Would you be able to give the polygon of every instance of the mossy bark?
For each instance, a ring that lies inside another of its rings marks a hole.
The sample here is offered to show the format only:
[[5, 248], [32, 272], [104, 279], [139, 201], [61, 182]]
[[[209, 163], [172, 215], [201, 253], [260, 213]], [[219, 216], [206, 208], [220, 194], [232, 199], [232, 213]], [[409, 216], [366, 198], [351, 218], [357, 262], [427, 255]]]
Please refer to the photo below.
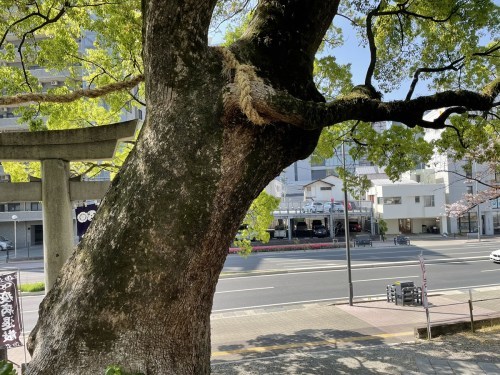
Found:
[[[100, 374], [110, 364], [121, 365], [125, 370], [150, 374], [206, 374], [210, 372], [210, 316], [216, 284], [225, 260], [228, 247], [249, 205], [271, 179], [289, 164], [312, 153], [319, 136], [319, 130], [305, 131], [284, 123], [256, 126], [239, 113], [225, 113], [223, 103], [223, 95], [228, 82], [223, 72], [222, 54], [206, 45], [206, 31], [213, 1], [144, 1], [144, 51], [148, 120], [144, 125], [135, 148], [111, 186], [89, 230], [41, 306], [38, 324], [30, 336], [29, 349], [34, 354], [26, 374]], [[271, 55], [247, 38], [234, 49], [237, 58], [254, 64], [259, 71], [265, 72], [270, 83], [276, 75], [276, 85], [294, 92], [304, 99], [322, 100], [312, 81], [312, 49], [306, 51], [307, 58], [286, 62], [296, 70], [289, 83], [283, 76], [280, 55]], [[314, 40], [320, 40], [326, 23], [333, 17], [333, 8], [328, 20], [319, 23]], [[274, 27], [294, 28], [286, 18]], [[321, 1], [314, 1], [316, 11], [325, 11]], [[305, 2], [288, 1], [290, 8]], [[253, 26], [254, 38], [260, 30]]]

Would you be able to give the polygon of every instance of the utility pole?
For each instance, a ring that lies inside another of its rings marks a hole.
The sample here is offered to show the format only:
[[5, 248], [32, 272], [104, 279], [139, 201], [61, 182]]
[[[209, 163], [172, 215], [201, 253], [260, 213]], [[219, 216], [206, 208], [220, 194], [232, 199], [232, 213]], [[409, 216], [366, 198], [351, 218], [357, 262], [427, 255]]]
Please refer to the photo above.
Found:
[[[478, 241], [481, 242], [481, 234], [482, 228], [480, 207], [480, 203], [478, 203], [477, 206], [477, 212], [478, 232]], [[477, 166], [477, 162], [474, 162], [475, 176], [475, 183], [476, 197], [477, 197], [479, 193], [478, 188], [478, 177]]]
[[344, 174], [343, 184], [344, 192], [344, 218], [345, 222], [344, 227], [345, 231], [346, 251], [347, 269], [348, 277], [349, 299], [349, 305], [352, 306], [353, 304], [353, 288], [351, 270], [351, 265], [350, 242], [349, 230], [348, 207], [348, 200], [347, 185], [347, 181], [345, 173], [346, 169], [345, 146], [345, 142], [342, 142], [342, 155]]

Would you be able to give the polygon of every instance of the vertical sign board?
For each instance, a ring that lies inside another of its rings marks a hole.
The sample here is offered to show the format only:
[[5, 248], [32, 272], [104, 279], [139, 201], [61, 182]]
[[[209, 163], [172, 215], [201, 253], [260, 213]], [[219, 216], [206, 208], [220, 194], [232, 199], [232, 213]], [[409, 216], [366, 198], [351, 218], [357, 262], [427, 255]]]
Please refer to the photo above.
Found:
[[22, 330], [20, 316], [19, 301], [17, 283], [17, 273], [9, 273], [11, 274], [0, 275], [0, 317], [1, 329], [0, 346], [11, 348], [22, 346], [20, 339], [21, 331]]
[[423, 306], [426, 310], [428, 308], [427, 293], [427, 282], [425, 264], [424, 259], [422, 254], [420, 254], [418, 258], [419, 258], [422, 276], [422, 300]]
[[426, 313], [427, 325], [428, 338], [430, 341], [431, 337], [430, 321], [428, 305], [427, 290], [427, 284], [426, 271], [425, 264], [422, 252], [417, 259], [419, 259], [422, 275], [422, 303]]
[[97, 210], [97, 205], [93, 204], [91, 204], [82, 207], [78, 207], [75, 209], [75, 213], [77, 221], [77, 234], [80, 239], [82, 238], [89, 226], [92, 221], [95, 214]]

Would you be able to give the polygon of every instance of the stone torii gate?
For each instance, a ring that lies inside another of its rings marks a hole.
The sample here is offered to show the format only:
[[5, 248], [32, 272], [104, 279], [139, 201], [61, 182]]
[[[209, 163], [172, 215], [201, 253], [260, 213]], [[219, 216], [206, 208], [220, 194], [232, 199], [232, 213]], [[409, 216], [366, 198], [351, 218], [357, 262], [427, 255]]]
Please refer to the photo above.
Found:
[[43, 213], [43, 222], [45, 285], [46, 292], [52, 287], [63, 265], [72, 253], [74, 245], [74, 236], [71, 200], [101, 199], [109, 185], [109, 181], [101, 182], [74, 182], [69, 180], [69, 161], [94, 161], [111, 160], [119, 142], [133, 138], [138, 120], [133, 120], [109, 125], [78, 129], [31, 132], [0, 133], [0, 160], [21, 162], [30, 161], [41, 161], [42, 178], [40, 182], [0, 184], [1, 201], [42, 201]]

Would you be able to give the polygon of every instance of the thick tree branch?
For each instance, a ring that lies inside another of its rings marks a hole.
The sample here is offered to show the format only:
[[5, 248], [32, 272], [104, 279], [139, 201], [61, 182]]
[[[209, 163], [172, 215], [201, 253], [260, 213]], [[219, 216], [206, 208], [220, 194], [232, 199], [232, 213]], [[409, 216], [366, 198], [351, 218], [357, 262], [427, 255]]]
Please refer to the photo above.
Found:
[[378, 3], [380, 4], [373, 10], [368, 13], [366, 21], [366, 28], [367, 38], [369, 43], [370, 57], [370, 63], [367, 70], [365, 80], [365, 86], [369, 87], [373, 87], [372, 83], [372, 79], [374, 74], [377, 58], [377, 48], [375, 43], [375, 39], [373, 29], [373, 18], [378, 15], [382, 3]]
[[238, 42], [231, 46], [231, 50], [242, 63], [255, 66], [260, 77], [271, 82], [273, 87], [285, 90], [297, 97], [305, 99], [322, 100], [322, 96], [318, 93], [313, 80], [313, 67], [315, 55], [333, 19], [337, 12], [340, 0], [327, 1], [321, 0], [261, 0], [258, 4], [251, 22]]
[[366, 23], [366, 30], [370, 53], [370, 62], [365, 79], [365, 86], [369, 87], [373, 87], [372, 82], [373, 77], [377, 60], [377, 48], [375, 44], [375, 39], [373, 31], [373, 20], [375, 17], [386, 16], [403, 16], [423, 19], [437, 23], [442, 23], [446, 22], [454, 15], [458, 12], [462, 4], [458, 4], [452, 8], [448, 16], [442, 20], [435, 17], [409, 11], [408, 9], [411, 5], [411, 1], [406, 1], [397, 5], [398, 9], [392, 10], [380, 10], [382, 4], [382, 0], [378, 6], [367, 14]]
[[[498, 79], [479, 93], [465, 90], [447, 91], [430, 96], [424, 96], [408, 101], [397, 101], [385, 102], [358, 94], [337, 99], [329, 103], [322, 103], [300, 100], [283, 91], [279, 91], [256, 81], [251, 82], [251, 91], [252, 105], [263, 120], [262, 124], [274, 122], [284, 122], [308, 130], [318, 129], [348, 120], [359, 120], [368, 122], [387, 121], [397, 121], [405, 124], [410, 127], [420, 126], [426, 128], [441, 129], [446, 127], [445, 121], [453, 113], [463, 113], [467, 111], [484, 111], [489, 110], [500, 91], [500, 79]], [[239, 89], [236, 84], [231, 84], [229, 93], [225, 97], [226, 111], [232, 111], [239, 110]], [[447, 108], [438, 118], [431, 122], [423, 120], [424, 114], [428, 111], [441, 108]]]
[[[192, 0], [173, 0], [169, 1], [159, 0], [142, 0], [143, 22], [143, 59], [148, 62], [145, 66], [145, 75], [149, 80], [145, 84], [154, 86], [158, 85], [154, 77], [167, 76], [171, 80], [170, 85], [178, 85], [175, 81], [179, 79], [185, 74], [191, 65], [197, 66], [201, 60], [207, 56], [203, 53], [208, 48], [208, 32], [212, 13], [217, 1], [213, 0], [202, 1]], [[179, 73], [174, 75], [170, 72], [175, 71], [174, 67], [178, 68]], [[189, 29], [185, 26], [189, 24]]]

